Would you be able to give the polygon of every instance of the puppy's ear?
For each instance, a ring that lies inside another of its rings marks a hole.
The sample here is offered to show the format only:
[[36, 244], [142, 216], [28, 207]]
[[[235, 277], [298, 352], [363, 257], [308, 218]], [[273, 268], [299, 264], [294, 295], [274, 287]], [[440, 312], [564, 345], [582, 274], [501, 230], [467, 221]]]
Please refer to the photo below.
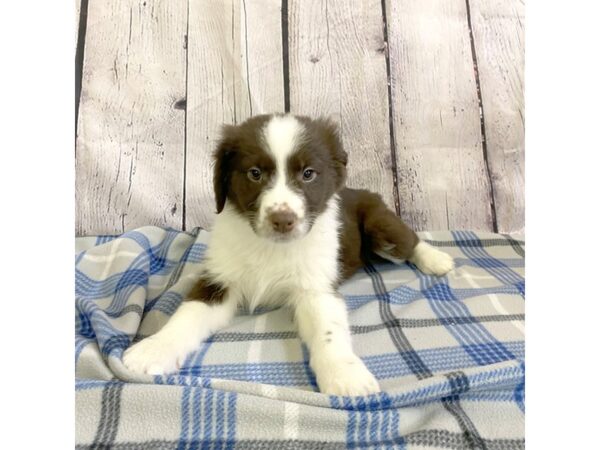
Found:
[[336, 184], [338, 189], [342, 188], [345, 184], [347, 172], [346, 168], [348, 160], [348, 155], [343, 149], [337, 126], [331, 119], [322, 118], [317, 121], [322, 131], [322, 135], [325, 143], [330, 151], [332, 158], [337, 180]]
[[235, 126], [224, 126], [222, 132], [222, 137], [214, 154], [215, 163], [213, 175], [213, 182], [216, 204], [217, 214], [221, 213], [224, 207], [229, 188], [232, 168], [231, 163], [237, 149], [237, 141], [235, 137]]

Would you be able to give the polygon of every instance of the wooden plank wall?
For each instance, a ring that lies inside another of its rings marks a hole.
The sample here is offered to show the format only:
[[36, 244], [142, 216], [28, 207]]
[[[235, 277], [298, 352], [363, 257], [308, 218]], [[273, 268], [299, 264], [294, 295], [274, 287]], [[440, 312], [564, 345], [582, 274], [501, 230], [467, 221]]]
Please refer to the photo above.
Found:
[[393, 164], [390, 145], [386, 66], [384, 33], [380, 0], [367, 0], [353, 3], [353, 7], [349, 9], [347, 0], [289, 0], [289, 61], [290, 75], [289, 84], [291, 112], [312, 116], [326, 115], [332, 117], [339, 125], [343, 145], [350, 156], [348, 184], [353, 187], [367, 187], [381, 194], [391, 208], [395, 209]]
[[77, 232], [82, 235], [103, 232], [118, 232], [145, 224], [159, 225], [180, 228], [182, 224], [182, 200], [184, 181], [185, 109], [178, 107], [178, 102], [186, 97], [186, 60], [187, 2], [156, 2], [132, 0], [106, 1], [89, 1], [76, 151], [76, 182]]
[[401, 215], [418, 229], [492, 228], [492, 202], [489, 180], [484, 161], [477, 90], [471, 53], [465, 0], [421, 0], [417, 2], [410, 0], [399, 0], [388, 5], [391, 76], [391, 91], [393, 106], [393, 119], [401, 210]]
[[281, 15], [279, 3], [267, 0], [241, 2], [237, 0], [189, 0], [189, 21], [187, 89], [187, 146], [185, 172], [185, 213], [183, 227], [209, 226], [214, 212], [214, 202], [211, 171], [212, 165], [211, 155], [219, 137], [220, 126], [224, 123], [238, 123], [253, 115], [268, 112], [284, 112], [284, 85], [283, 81]]
[[500, 232], [520, 231], [524, 229], [524, 100], [524, 5], [522, 1], [484, 0], [471, 0], [470, 16], [476, 52], [477, 70], [480, 82], [480, 94], [484, 117], [487, 163], [493, 191], [496, 221]]
[[82, 0], [77, 6], [79, 22], [76, 65], [81, 76], [76, 91], [77, 128], [76, 145], [76, 234], [112, 234], [148, 224], [184, 229], [200, 226], [210, 228], [214, 212], [211, 156], [222, 123], [237, 123], [259, 113], [280, 112], [331, 116], [340, 126], [343, 144], [350, 155], [349, 185], [378, 191], [389, 205], [417, 230], [464, 229], [522, 232], [524, 227], [523, 5], [520, 0], [368, 0], [350, 3], [343, 0]]

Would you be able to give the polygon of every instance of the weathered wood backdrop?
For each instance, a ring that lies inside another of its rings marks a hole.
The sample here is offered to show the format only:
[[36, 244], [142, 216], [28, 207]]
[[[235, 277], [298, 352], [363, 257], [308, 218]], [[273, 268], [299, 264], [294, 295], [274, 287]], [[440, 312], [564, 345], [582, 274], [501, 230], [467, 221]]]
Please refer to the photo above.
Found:
[[77, 115], [76, 162], [77, 234], [117, 233], [147, 224], [187, 229], [197, 226], [209, 227], [214, 213], [210, 158], [222, 123], [237, 123], [255, 114], [287, 111], [315, 116], [330, 115], [339, 123], [344, 146], [350, 155], [349, 185], [376, 190], [415, 230], [472, 229], [511, 232], [524, 230], [523, 3], [519, 0], [240, 0], [80, 0], [77, 64], [82, 79], [76, 87]]

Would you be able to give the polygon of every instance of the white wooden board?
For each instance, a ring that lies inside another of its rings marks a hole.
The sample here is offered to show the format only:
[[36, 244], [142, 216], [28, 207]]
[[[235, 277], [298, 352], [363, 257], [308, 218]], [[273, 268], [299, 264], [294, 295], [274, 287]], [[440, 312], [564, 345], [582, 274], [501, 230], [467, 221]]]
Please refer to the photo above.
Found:
[[386, 67], [381, 0], [371, 0], [352, 3], [352, 8], [345, 0], [289, 0], [290, 112], [312, 116], [329, 116], [339, 124], [343, 145], [349, 155], [348, 182], [349, 186], [369, 189], [381, 194], [389, 207], [395, 210], [391, 147], [390, 141]]
[[162, 2], [158, 1], [109, 0], [89, 2], [85, 52], [76, 154], [76, 202], [77, 234], [114, 233], [140, 226], [153, 224], [181, 228], [182, 221], [183, 162], [184, 148], [184, 112], [174, 108], [175, 103], [185, 96], [185, 36], [187, 24], [187, 6], [185, 1]]
[[464, 0], [400, 0], [387, 3], [393, 110], [401, 217], [417, 230], [466, 229], [493, 230], [489, 180], [483, 155], [479, 108]]
[[494, 193], [498, 231], [507, 233], [524, 231], [524, 99], [523, 90], [524, 82], [524, 4], [520, 1], [492, 0], [470, 0], [472, 29], [477, 57], [478, 68], [485, 121], [488, 160]]
[[222, 123], [238, 123], [253, 115], [269, 112], [282, 112], [284, 107], [281, 29], [281, 14], [278, 3], [266, 0], [254, 1], [226, 0], [190, 0], [190, 24], [188, 46], [187, 152], [186, 157], [186, 228], [197, 226], [210, 228], [215, 210], [212, 182], [213, 153], [220, 134]]
[[81, 0], [75, 0], [75, 42], [77, 42], [77, 36], [79, 31], [80, 21]]

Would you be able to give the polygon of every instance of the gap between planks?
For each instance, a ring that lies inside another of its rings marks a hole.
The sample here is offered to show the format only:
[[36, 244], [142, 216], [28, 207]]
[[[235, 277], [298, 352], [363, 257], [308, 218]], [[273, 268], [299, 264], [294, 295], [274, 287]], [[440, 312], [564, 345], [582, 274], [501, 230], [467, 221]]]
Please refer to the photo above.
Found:
[[479, 74], [476, 50], [475, 45], [471, 17], [471, 9], [469, 0], [465, 0], [466, 4], [466, 8], [467, 20], [473, 65], [474, 74], [476, 86], [478, 104], [479, 106], [481, 137], [483, 158], [489, 183], [490, 206], [493, 231], [497, 234], [498, 228], [495, 200], [495, 195], [493, 181], [491, 175], [488, 157], [488, 152], [485, 125], [485, 121], [484, 108], [482, 99], [480, 78]]
[[78, 122], [80, 101], [82, 84], [82, 78], [84, 58], [85, 41], [87, 26], [88, 0], [80, 0], [79, 5], [78, 30], [76, 47], [75, 64], [75, 140], [78, 132]]
[[187, 153], [188, 149], [187, 142], [188, 108], [188, 87], [189, 47], [189, 4], [189, 0], [187, 2], [187, 6], [186, 19], [187, 17], [185, 40], [184, 42], [185, 46], [185, 83], [184, 116], [184, 137], [183, 142], [184, 146], [183, 157], [183, 175], [182, 198], [182, 230], [186, 231], [186, 189], [187, 167]]
[[288, 0], [282, 0], [281, 13], [282, 43], [282, 54], [284, 93], [284, 113], [290, 113], [290, 89], [289, 66], [289, 29], [288, 22], [289, 18], [288, 7]]
[[387, 23], [386, 0], [381, 0], [383, 27], [384, 51], [385, 52], [386, 68], [387, 93], [388, 99], [388, 116], [390, 140], [391, 162], [391, 167], [393, 174], [393, 191], [395, 211], [397, 216], [401, 217], [401, 209], [399, 197], [397, 161], [397, 152], [395, 140], [395, 135], [393, 121], [394, 114], [391, 87], [391, 68], [388, 47], [388, 30]]

